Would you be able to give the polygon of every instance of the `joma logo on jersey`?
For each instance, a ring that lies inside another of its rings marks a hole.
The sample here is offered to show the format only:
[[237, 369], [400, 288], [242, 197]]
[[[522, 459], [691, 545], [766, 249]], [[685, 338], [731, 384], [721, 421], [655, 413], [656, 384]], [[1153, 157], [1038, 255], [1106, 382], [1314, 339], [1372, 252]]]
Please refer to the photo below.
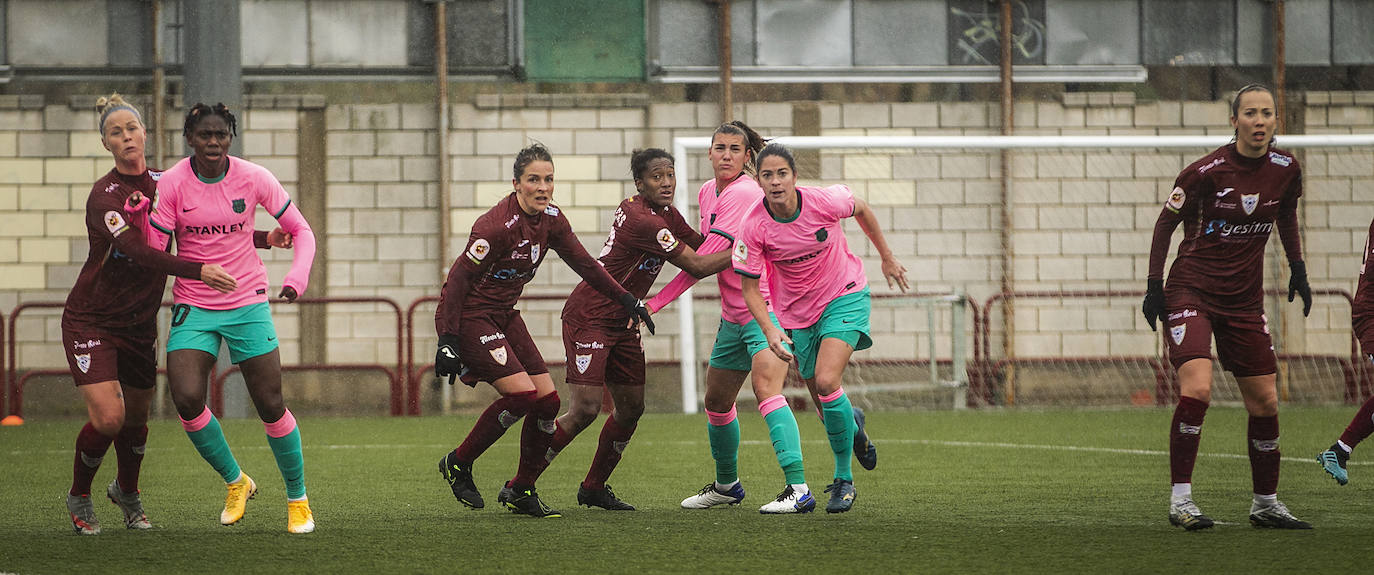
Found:
[[246, 209], [246, 203], [244, 199], [233, 199], [231, 206], [235, 213], [243, 213]]

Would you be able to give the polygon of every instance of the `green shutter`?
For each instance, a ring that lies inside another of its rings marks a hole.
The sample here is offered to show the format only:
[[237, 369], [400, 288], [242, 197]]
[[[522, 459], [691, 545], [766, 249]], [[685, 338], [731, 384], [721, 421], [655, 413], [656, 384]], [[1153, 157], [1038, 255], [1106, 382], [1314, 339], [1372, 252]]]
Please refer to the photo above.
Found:
[[529, 81], [643, 81], [645, 65], [645, 17], [643, 0], [529, 0], [524, 3], [524, 39], [526, 74]]

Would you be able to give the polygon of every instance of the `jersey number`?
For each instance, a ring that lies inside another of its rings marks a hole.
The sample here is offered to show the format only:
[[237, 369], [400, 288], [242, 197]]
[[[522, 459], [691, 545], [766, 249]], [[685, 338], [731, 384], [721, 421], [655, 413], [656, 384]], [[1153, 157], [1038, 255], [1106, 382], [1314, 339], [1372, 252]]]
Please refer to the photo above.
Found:
[[171, 309], [172, 314], [171, 321], [171, 326], [179, 326], [183, 324], [189, 314], [190, 306], [186, 304], [174, 304]]

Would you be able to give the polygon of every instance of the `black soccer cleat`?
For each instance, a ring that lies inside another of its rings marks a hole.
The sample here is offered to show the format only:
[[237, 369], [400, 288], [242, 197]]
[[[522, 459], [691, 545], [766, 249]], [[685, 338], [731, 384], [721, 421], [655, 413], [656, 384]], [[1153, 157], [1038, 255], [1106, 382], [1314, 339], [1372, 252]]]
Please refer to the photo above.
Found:
[[876, 446], [870, 441], [865, 428], [865, 414], [861, 408], [853, 407], [853, 414], [856, 425], [856, 430], [853, 443], [853, 452], [857, 460], [864, 469], [873, 470], [877, 464]]
[[562, 513], [551, 508], [540, 499], [533, 487], [527, 488], [512, 486], [510, 498], [500, 502], [516, 514], [521, 514], [539, 518], [562, 518]]
[[826, 513], [842, 513], [850, 510], [857, 495], [856, 491], [851, 480], [837, 479], [825, 488], [824, 492], [829, 493], [830, 497], [826, 506]]
[[622, 511], [633, 511], [637, 509], [634, 506], [623, 501], [614, 494], [609, 485], [605, 485], [601, 490], [591, 490], [579, 486], [577, 498], [578, 504], [590, 507], [599, 507], [607, 510]]
[[438, 462], [441, 473], [450, 486], [454, 496], [462, 505], [475, 509], [480, 509], [484, 507], [484, 500], [476, 488], [471, 471], [472, 464], [458, 461], [455, 452], [450, 452]]

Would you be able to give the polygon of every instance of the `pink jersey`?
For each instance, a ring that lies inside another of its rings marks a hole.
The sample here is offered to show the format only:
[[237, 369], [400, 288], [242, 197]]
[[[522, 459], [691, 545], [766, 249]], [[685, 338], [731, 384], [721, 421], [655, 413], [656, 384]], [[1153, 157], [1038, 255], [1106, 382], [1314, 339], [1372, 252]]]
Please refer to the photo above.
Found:
[[[761, 205], [763, 201], [763, 191], [756, 181], [747, 174], [741, 173], [737, 178], [729, 183], [723, 191], [717, 192], [715, 179], [710, 179], [701, 186], [698, 199], [701, 218], [699, 228], [703, 235], [716, 234], [722, 236], [736, 244], [748, 221], [747, 216], [753, 208]], [[726, 272], [716, 275], [721, 298], [722, 316], [725, 320], [742, 325], [753, 319], [743, 299], [741, 279], [735, 274]], [[761, 281], [760, 288], [766, 301], [770, 298], [766, 280]]]
[[153, 226], [164, 234], [175, 237], [179, 257], [220, 265], [237, 280], [238, 290], [228, 294], [220, 293], [202, 282], [177, 278], [173, 291], [174, 301], [214, 310], [233, 309], [268, 300], [268, 279], [265, 266], [255, 251], [253, 237], [256, 206], [261, 205], [293, 235], [293, 266], [282, 284], [294, 287], [299, 295], [304, 294], [314, 252], [313, 234], [281, 185], [267, 169], [245, 160], [230, 155], [228, 169], [220, 179], [209, 182], [201, 180], [193, 171], [190, 158], [185, 158], [164, 173], [158, 183], [158, 195], [151, 219]]
[[745, 217], [747, 224], [735, 244], [732, 260], [736, 274], [758, 277], [769, 271], [766, 280], [772, 297], [772, 309], [782, 327], [788, 329], [806, 328], [816, 323], [828, 304], [840, 296], [861, 291], [868, 284], [862, 262], [849, 250], [840, 220], [854, 216], [855, 200], [848, 186], [836, 185], [824, 188], [798, 186], [798, 212], [792, 217], [783, 221], [774, 217], [763, 202], [757, 202]]

